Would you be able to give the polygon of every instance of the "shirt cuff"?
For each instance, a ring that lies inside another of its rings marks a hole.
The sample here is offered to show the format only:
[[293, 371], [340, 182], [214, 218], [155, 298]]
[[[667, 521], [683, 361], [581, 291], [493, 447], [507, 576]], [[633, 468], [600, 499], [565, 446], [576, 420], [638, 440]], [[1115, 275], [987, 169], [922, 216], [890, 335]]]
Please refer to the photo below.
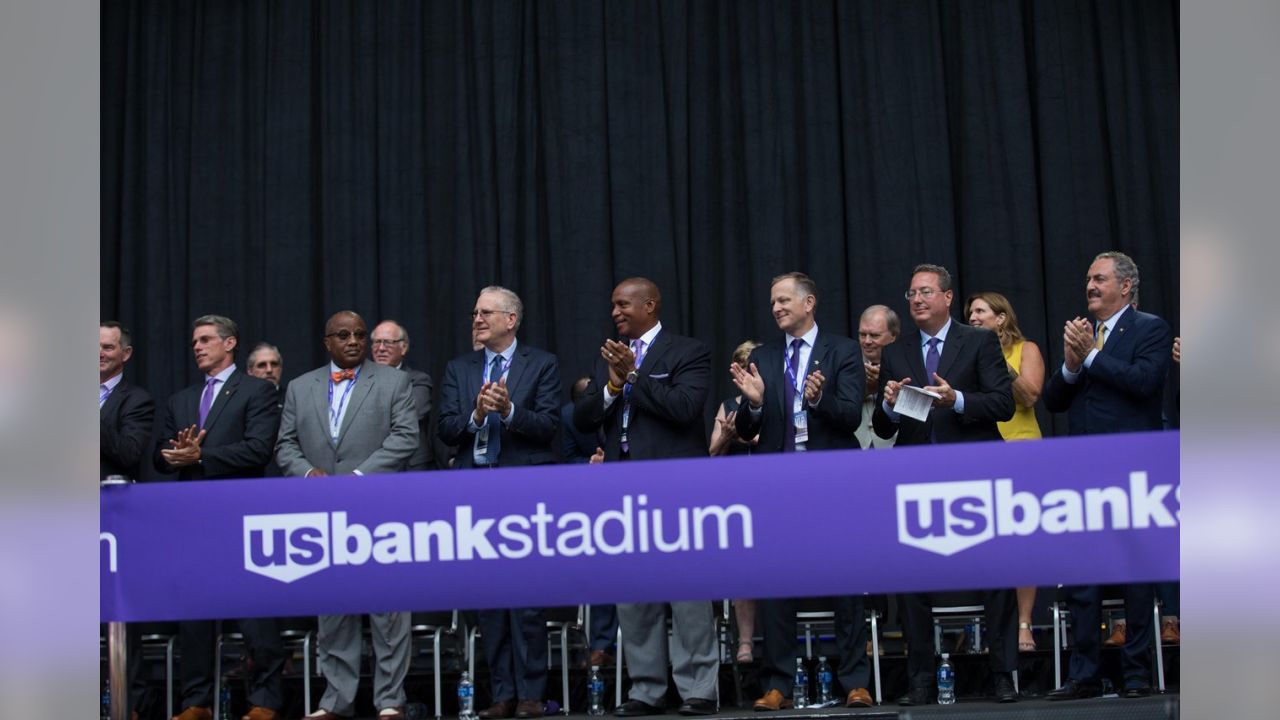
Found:
[[479, 432], [480, 428], [474, 421], [474, 412], [468, 415], [468, 423], [467, 428], [470, 432], [474, 434]]
[[759, 408], [751, 406], [749, 400], [746, 404], [749, 414], [753, 419], [757, 419], [762, 415], [763, 411], [763, 404]]
[[353, 469], [353, 474], [360, 476], [361, 476], [365, 475], [358, 469]]
[[882, 403], [882, 408], [883, 410], [892, 422], [897, 423], [900, 421], [900, 415], [891, 408], [885, 399]]
[[953, 408], [956, 413], [963, 414], [965, 405], [963, 393], [953, 388], [956, 398]]
[[603, 407], [606, 411], [611, 406], [618, 396], [612, 393], [606, 385], [603, 391]]
[[1061, 373], [1064, 381], [1068, 384], [1075, 384], [1077, 381], [1081, 372], [1073, 372], [1069, 370], [1064, 360], [1064, 362], [1061, 368]]
[[1089, 369], [1094, 359], [1098, 353], [1098, 350], [1095, 348], [1090, 350], [1083, 362], [1083, 366], [1085, 369]]
[[508, 425], [509, 426], [514, 416], [515, 407], [512, 402], [509, 412], [504, 416], [501, 419], [504, 425]]

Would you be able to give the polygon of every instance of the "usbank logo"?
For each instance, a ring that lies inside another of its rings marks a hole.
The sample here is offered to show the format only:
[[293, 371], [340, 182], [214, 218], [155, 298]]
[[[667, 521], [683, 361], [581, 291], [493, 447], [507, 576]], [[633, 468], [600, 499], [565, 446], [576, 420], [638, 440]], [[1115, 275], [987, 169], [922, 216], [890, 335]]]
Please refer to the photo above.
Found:
[[1052, 534], [1138, 529], [1154, 527], [1178, 527], [1181, 509], [1168, 505], [1170, 499], [1180, 505], [1180, 486], [1169, 484], [1150, 485], [1146, 471], [1129, 472], [1128, 486], [1113, 486], [1080, 490], [1066, 488], [1049, 490], [1041, 495], [1028, 491], [1016, 491], [1011, 479], [905, 484], [897, 486], [896, 497], [899, 543], [944, 556], [953, 555], [999, 536], [1025, 536], [1040, 532]]
[[243, 521], [244, 545], [244, 564], [246, 570], [285, 583], [290, 583], [330, 567], [329, 548], [329, 512], [244, 516]]

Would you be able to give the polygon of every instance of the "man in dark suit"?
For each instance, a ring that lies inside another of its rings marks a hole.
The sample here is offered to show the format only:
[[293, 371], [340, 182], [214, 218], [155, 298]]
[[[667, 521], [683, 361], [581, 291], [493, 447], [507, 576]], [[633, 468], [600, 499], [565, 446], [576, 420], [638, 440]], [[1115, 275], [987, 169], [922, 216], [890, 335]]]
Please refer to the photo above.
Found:
[[[481, 290], [472, 313], [474, 337], [484, 348], [463, 354], [448, 363], [443, 380], [439, 435], [446, 444], [459, 447], [456, 468], [537, 465], [557, 462], [558, 456], [554, 444], [559, 423], [558, 400], [561, 391], [557, 360], [553, 355], [516, 340], [516, 333], [523, 318], [523, 305], [517, 294], [505, 287], [491, 286]], [[479, 623], [485, 655], [491, 673], [492, 705], [478, 714], [481, 720], [516, 717], [531, 718], [542, 717], [548, 664], [548, 647], [544, 612], [535, 608], [479, 610]]]
[[[276, 460], [286, 475], [312, 477], [341, 474], [363, 475], [402, 472], [419, 445], [419, 428], [409, 375], [367, 360], [368, 332], [362, 317], [351, 311], [341, 311], [328, 318], [323, 343], [330, 356], [330, 362], [293, 380], [288, 387], [276, 448]], [[327, 684], [318, 709], [304, 717], [328, 720], [342, 720], [354, 715], [362, 653], [362, 620], [360, 615], [322, 615], [318, 622], [319, 666]], [[411, 661], [410, 612], [387, 612], [369, 615], [373, 648], [373, 699], [381, 720], [406, 720], [404, 683]]]
[[[901, 337], [882, 351], [879, 379], [881, 384], [872, 420], [877, 436], [887, 439], [897, 432], [896, 446], [1003, 440], [996, 423], [1010, 419], [1015, 411], [1011, 381], [996, 334], [988, 330], [953, 322], [949, 312], [953, 299], [951, 276], [942, 266], [923, 264], [914, 269], [910, 287], [905, 294], [915, 327], [904, 331]], [[909, 693], [898, 700], [901, 705], [929, 704], [934, 694], [935, 667], [930, 595], [926, 594], [905, 594], [900, 597], [908, 646]], [[999, 702], [1014, 702], [1017, 698], [1010, 675], [1017, 669], [1016, 597], [1011, 588], [983, 592], [994, 694]], [[894, 412], [901, 387], [907, 383], [937, 394], [924, 422]]]
[[[574, 424], [584, 434], [604, 430], [604, 458], [609, 461], [641, 460], [680, 457], [706, 457], [708, 451], [702, 420], [709, 389], [710, 353], [705, 343], [664, 330], [659, 320], [662, 300], [656, 284], [640, 277], [624, 280], [613, 290], [611, 315], [622, 341], [605, 340], [585, 393], [575, 403]], [[708, 601], [671, 602], [674, 629], [669, 651], [663, 603], [621, 604], [616, 607], [623, 636], [625, 659], [633, 682], [627, 702], [615, 709], [615, 715], [626, 717], [664, 713], [662, 704], [667, 691], [667, 669], [670, 665], [682, 701], [681, 715], [704, 715], [716, 712], [716, 672], [718, 668], [712, 610]]]
[[427, 372], [408, 367], [403, 361], [409, 350], [409, 335], [402, 325], [393, 320], [384, 320], [374, 327], [371, 337], [372, 357], [376, 363], [401, 370], [411, 376], [412, 392], [419, 422], [420, 438], [418, 449], [410, 460], [408, 470], [413, 471], [427, 470], [432, 466], [434, 440], [429, 433], [432, 405], [433, 380]]
[[[1093, 322], [1078, 317], [1066, 323], [1064, 330], [1064, 362], [1047, 382], [1043, 395], [1047, 410], [1068, 413], [1069, 433], [1075, 435], [1162, 430], [1163, 389], [1171, 354], [1171, 329], [1163, 319], [1131, 307], [1136, 301], [1140, 277], [1137, 266], [1129, 256], [1119, 252], [1103, 252], [1091, 264], [1086, 281], [1086, 300]], [[1099, 585], [1067, 588], [1067, 602], [1073, 617], [1074, 648], [1067, 683], [1049, 694], [1051, 701], [1100, 695], [1098, 652], [1101, 591]], [[1154, 590], [1150, 584], [1131, 584], [1123, 587], [1127, 625], [1122, 652], [1125, 697], [1137, 698], [1151, 694], [1149, 651]]]
[[121, 475], [133, 479], [138, 479], [142, 459], [147, 455], [155, 412], [154, 401], [147, 391], [123, 380], [123, 369], [132, 356], [131, 335], [119, 322], [107, 321], [100, 324], [100, 478], [104, 479], [110, 475]]
[[[285, 393], [285, 388], [282, 383], [283, 371], [283, 360], [282, 355], [277, 347], [265, 341], [258, 343], [250, 353], [246, 362], [247, 367], [246, 371], [249, 375], [271, 382], [275, 388], [276, 402], [282, 410]], [[275, 461], [273, 452], [273, 457], [264, 469], [264, 477], [278, 477], [284, 475]]]
[[[820, 331], [815, 320], [817, 291], [815, 282], [803, 273], [793, 272], [774, 277], [769, 296], [774, 320], [784, 335], [753, 350], [746, 368], [734, 363], [729, 369], [747, 407], [736, 412], [735, 423], [739, 437], [749, 442], [758, 437], [755, 453], [860, 448], [855, 432], [861, 420], [864, 371], [859, 346], [851, 339]], [[791, 706], [796, 655], [796, 613], [798, 605], [796, 599], [763, 599], [758, 605], [765, 646], [760, 680], [764, 694], [755, 704], [755, 710], [773, 711]], [[849, 707], [871, 707], [870, 670], [866, 654], [865, 607], [861, 595], [835, 598], [837, 643], [840, 651], [839, 677]]]
[[[239, 329], [231, 319], [216, 315], [204, 315], [193, 322], [192, 350], [203, 380], [170, 396], [164, 414], [159, 444], [152, 459], [161, 473], [176, 473], [179, 481], [262, 477], [279, 427], [280, 413], [272, 383], [239, 372], [234, 361]], [[248, 699], [252, 707], [247, 717], [251, 720], [274, 720], [283, 707], [282, 672], [285, 654], [275, 619], [257, 618], [238, 621], [249, 648], [253, 669]], [[178, 720], [208, 720], [212, 717], [215, 628], [214, 621], [180, 622], [179, 634], [182, 645], [182, 710]]]
[[[132, 356], [131, 334], [127, 328], [114, 320], [100, 323], [100, 480], [112, 475], [120, 475], [133, 479], [138, 479], [141, 462], [148, 452], [156, 406], [148, 392], [123, 380], [123, 368]], [[140, 673], [142, 661], [141, 637], [136, 624], [130, 623], [126, 628], [128, 679], [128, 701], [133, 720], [138, 717], [137, 710], [145, 690], [145, 682]]]

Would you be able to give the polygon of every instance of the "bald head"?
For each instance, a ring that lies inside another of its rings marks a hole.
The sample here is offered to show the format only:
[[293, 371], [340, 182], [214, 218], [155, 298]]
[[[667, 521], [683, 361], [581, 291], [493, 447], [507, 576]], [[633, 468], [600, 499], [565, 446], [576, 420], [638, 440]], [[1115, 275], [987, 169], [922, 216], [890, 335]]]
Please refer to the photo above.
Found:
[[615, 287], [611, 299], [612, 307], [611, 316], [620, 335], [632, 339], [638, 339], [658, 323], [661, 307], [661, 297], [659, 289], [651, 280], [641, 277], [635, 277], [624, 280]]
[[368, 336], [366, 324], [360, 315], [352, 311], [341, 311], [331, 316], [325, 327], [324, 344], [334, 364], [340, 368], [350, 368], [360, 364], [364, 360], [368, 346]]

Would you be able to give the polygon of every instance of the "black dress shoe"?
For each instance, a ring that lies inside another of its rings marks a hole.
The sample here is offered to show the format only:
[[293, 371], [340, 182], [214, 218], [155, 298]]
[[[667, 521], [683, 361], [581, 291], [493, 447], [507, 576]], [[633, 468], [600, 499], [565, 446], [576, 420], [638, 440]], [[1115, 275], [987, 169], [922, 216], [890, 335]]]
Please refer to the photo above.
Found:
[[1150, 686], [1143, 685], [1139, 686], [1126, 687], [1122, 693], [1122, 697], [1131, 699], [1138, 698], [1147, 697], [1152, 694], [1152, 689]]
[[993, 681], [993, 696], [998, 703], [1012, 703], [1017, 701], [1017, 695], [1011, 677], [1010, 673], [995, 673]]
[[932, 703], [931, 693], [931, 688], [924, 686], [920, 686], [911, 688], [908, 693], [897, 700], [897, 704], [901, 706], [914, 706], [927, 705]]
[[1101, 695], [1101, 687], [1095, 684], [1079, 683], [1069, 680], [1061, 687], [1046, 694], [1047, 699], [1052, 701], [1081, 699], [1095, 697]]
[[624, 703], [615, 709], [613, 714], [618, 717], [636, 717], [652, 715], [660, 715], [665, 713], [666, 709], [637, 700], [629, 700]]
[[678, 714], [686, 716], [702, 716], [715, 714], [718, 711], [714, 700], [694, 698], [686, 701], [679, 707]]

